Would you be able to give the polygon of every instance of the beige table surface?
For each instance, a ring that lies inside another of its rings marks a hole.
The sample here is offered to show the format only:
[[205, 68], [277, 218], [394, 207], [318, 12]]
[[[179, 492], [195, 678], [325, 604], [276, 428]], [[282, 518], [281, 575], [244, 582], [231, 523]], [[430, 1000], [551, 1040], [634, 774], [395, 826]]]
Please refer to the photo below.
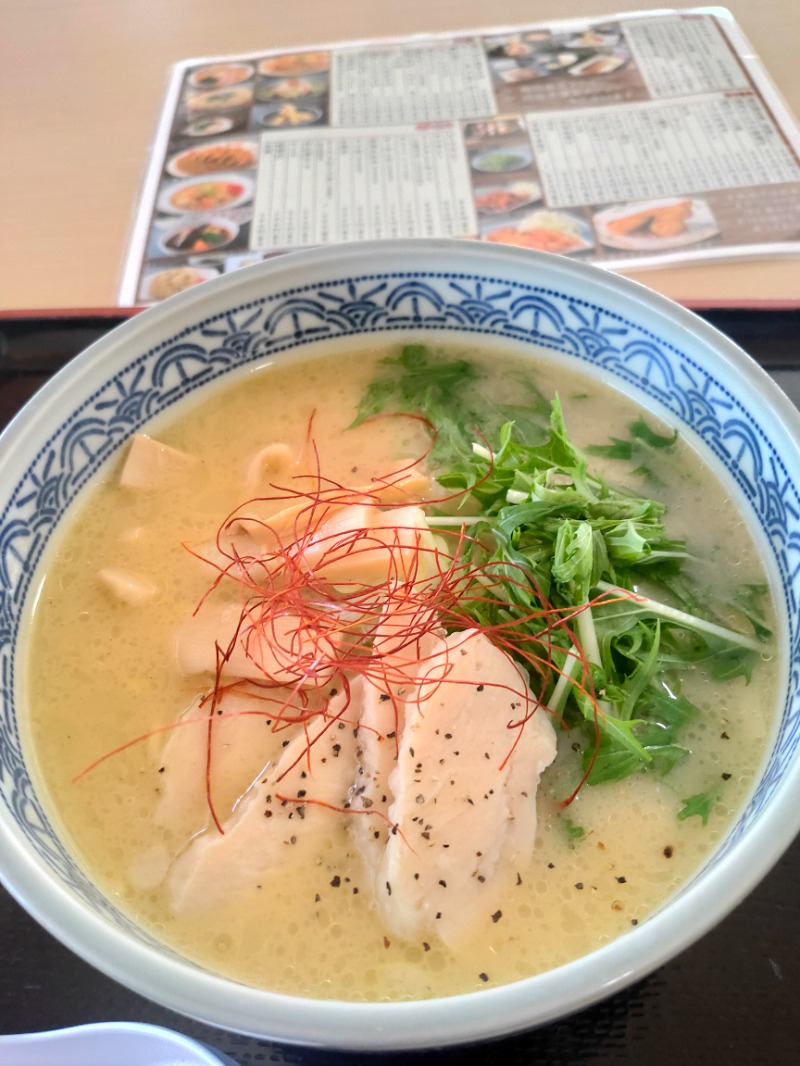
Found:
[[[368, 37], [465, 29], [579, 16], [603, 16], [626, 10], [689, 6], [648, 1], [617, 4], [610, 0], [503, 0], [487, 4], [474, 0], [0, 0], [0, 310], [114, 306], [137, 201], [172, 62], [191, 57]], [[634, 277], [670, 296], [690, 303], [777, 300], [800, 305], [800, 257], [639, 272]], [[795, 114], [800, 114], [800, 0], [730, 0], [728, 5]]]

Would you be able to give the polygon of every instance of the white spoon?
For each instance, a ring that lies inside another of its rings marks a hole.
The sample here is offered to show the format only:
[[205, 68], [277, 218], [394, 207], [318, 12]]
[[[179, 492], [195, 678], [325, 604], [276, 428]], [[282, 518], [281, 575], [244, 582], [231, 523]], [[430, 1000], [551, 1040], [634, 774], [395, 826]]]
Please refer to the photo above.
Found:
[[100, 1023], [39, 1033], [5, 1036], [0, 1036], [0, 1066], [217, 1066], [235, 1066], [232, 1060], [179, 1033], [163, 1028], [138, 1023]]

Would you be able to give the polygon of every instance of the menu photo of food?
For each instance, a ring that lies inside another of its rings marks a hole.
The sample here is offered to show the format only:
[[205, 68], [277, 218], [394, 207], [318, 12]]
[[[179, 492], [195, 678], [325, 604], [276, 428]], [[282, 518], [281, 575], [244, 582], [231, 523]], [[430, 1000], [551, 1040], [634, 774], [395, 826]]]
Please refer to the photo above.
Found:
[[628, 251], [654, 252], [694, 245], [719, 235], [719, 227], [705, 199], [694, 197], [671, 197], [651, 201], [630, 203], [605, 208], [594, 213], [592, 221], [599, 240], [606, 247]]
[[258, 65], [259, 74], [278, 78], [294, 77], [330, 71], [331, 52], [319, 50], [296, 53], [286, 53], [268, 57], [260, 61]]
[[215, 89], [189, 93], [185, 100], [186, 110], [191, 114], [197, 114], [207, 112], [225, 112], [248, 107], [253, 103], [253, 90], [251, 86], [245, 85], [235, 85]]
[[529, 249], [552, 252], [564, 255], [570, 255], [592, 251], [595, 245], [590, 224], [581, 213], [569, 211], [558, 211], [542, 208], [528, 212], [524, 212], [520, 218], [497, 225], [481, 227], [481, 239], [489, 242], [505, 244]]
[[542, 200], [542, 192], [528, 135], [520, 116], [505, 115], [490, 121], [473, 121], [465, 123], [463, 131], [470, 167], [474, 206], [481, 229], [498, 228], [503, 220], [512, 227], [519, 213]]
[[477, 143], [483, 141], [491, 143], [495, 138], [516, 137], [524, 134], [525, 129], [523, 119], [518, 116], [503, 116], [497, 118], [468, 122], [464, 125], [463, 134], [466, 141]]
[[533, 158], [529, 143], [516, 143], [507, 145], [498, 145], [486, 148], [481, 146], [470, 154], [470, 165], [473, 171], [485, 174], [504, 174], [522, 170], [532, 166]]
[[585, 77], [597, 75], [605, 75], [613, 73], [626, 65], [630, 59], [630, 54], [625, 49], [621, 49], [607, 53], [595, 51], [591, 54], [570, 67], [568, 73], [573, 77]]
[[171, 267], [154, 267], [144, 273], [139, 289], [138, 298], [145, 302], [160, 301], [191, 288], [218, 275], [220, 271], [209, 266], [200, 267], [190, 264]]
[[580, 33], [568, 36], [565, 41], [567, 47], [583, 49], [606, 48], [614, 48], [618, 46], [621, 40], [621, 31], [618, 24], [609, 24], [607, 25], [588, 28]]
[[327, 108], [321, 103], [314, 101], [296, 101], [254, 106], [249, 126], [253, 129], [283, 131], [315, 126], [327, 122]]
[[538, 182], [529, 180], [518, 180], [502, 185], [483, 186], [475, 191], [474, 202], [476, 210], [479, 216], [488, 217], [494, 217], [508, 214], [539, 201], [542, 196], [542, 190]]
[[268, 57], [257, 64], [257, 77], [255, 87], [255, 103], [250, 118], [249, 128], [259, 131], [283, 131], [328, 123], [330, 88], [330, 52], [313, 51]]
[[329, 92], [329, 76], [325, 74], [313, 74], [315, 75], [272, 78], [258, 78], [255, 89], [255, 97], [258, 102], [291, 102], [307, 98], [313, 99], [326, 96]]
[[202, 90], [213, 90], [249, 81], [255, 75], [255, 68], [251, 63], [241, 62], [225, 62], [199, 67], [188, 76], [188, 83], [194, 88]]
[[258, 144], [254, 138], [216, 140], [182, 149], [167, 159], [166, 170], [171, 177], [186, 178], [220, 172], [239, 170], [248, 170], [256, 167], [258, 160]]
[[242, 61], [221, 61], [206, 63], [189, 70], [184, 78], [175, 114], [171, 140], [198, 139], [237, 132], [245, 128], [254, 98], [255, 63]]
[[191, 144], [167, 155], [164, 174], [156, 202], [156, 215], [151, 227], [148, 252], [150, 258], [189, 256], [246, 246], [255, 185], [255, 171], [258, 161], [258, 140], [253, 137], [215, 139]]
[[494, 80], [499, 83], [509, 85], [530, 82], [565, 72], [574, 77], [610, 74], [626, 65], [631, 57], [624, 44], [619, 24], [607, 24], [601, 28], [588, 28], [580, 33], [545, 35], [533, 40], [530, 34], [516, 34], [503, 38], [488, 38], [486, 44], [486, 50]]
[[181, 215], [212, 211], [226, 208], [231, 209], [249, 202], [253, 198], [254, 184], [252, 179], [242, 174], [234, 172], [225, 172], [203, 177], [191, 178], [175, 182], [166, 182], [157, 200], [157, 208], [161, 213]]

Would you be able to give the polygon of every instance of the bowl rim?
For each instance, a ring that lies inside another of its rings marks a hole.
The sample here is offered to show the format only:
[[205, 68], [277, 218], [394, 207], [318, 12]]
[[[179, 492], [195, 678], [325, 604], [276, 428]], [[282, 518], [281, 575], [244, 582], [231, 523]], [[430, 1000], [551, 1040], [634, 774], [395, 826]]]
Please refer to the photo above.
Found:
[[[583, 1009], [647, 975], [704, 935], [742, 900], [777, 861], [800, 830], [800, 755], [795, 755], [766, 807], [754, 817], [754, 831], [744, 835], [712, 868], [640, 925], [586, 956], [539, 975], [498, 987], [445, 998], [391, 1003], [360, 1003], [302, 998], [248, 988], [135, 941], [61, 886], [29, 849], [4, 807], [0, 807], [0, 839], [4, 856], [0, 877], [9, 891], [37, 921], [72, 950], [112, 978], [167, 1007], [210, 1024], [254, 1036], [309, 1046], [357, 1050], [396, 1050], [461, 1044], [523, 1031]], [[62, 411], [64, 385], [84, 396], [93, 377], [106, 381], [150, 332], [173, 339], [188, 320], [199, 322], [235, 293], [237, 306], [246, 303], [248, 292], [274, 283], [282, 292], [292, 288], [292, 277], [345, 270], [377, 256], [391, 256], [392, 271], [430, 272], [429, 261], [448, 256], [456, 263], [453, 273], [487, 273], [493, 263], [530, 270], [533, 280], [545, 272], [554, 291], [582, 278], [596, 300], [607, 293], [643, 305], [638, 314], [655, 325], [667, 321], [691, 334], [703, 348], [713, 348], [718, 366], [726, 366], [769, 403], [771, 416], [800, 449], [800, 413], [770, 377], [734, 343], [689, 311], [636, 282], [565, 257], [513, 248], [444, 240], [358, 243], [291, 253], [218, 278], [184, 292], [120, 325], [88, 348], [44, 385], [0, 435], [0, 475], [12, 456], [27, 440], [41, 439], [41, 426]], [[468, 253], [461, 272], [456, 265]]]

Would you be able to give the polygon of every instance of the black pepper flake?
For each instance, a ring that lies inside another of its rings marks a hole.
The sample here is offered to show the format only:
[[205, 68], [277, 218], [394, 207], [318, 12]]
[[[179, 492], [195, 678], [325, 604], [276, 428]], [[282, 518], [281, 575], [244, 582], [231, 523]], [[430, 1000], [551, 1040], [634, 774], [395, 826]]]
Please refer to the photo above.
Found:
[[498, 909], [498, 910], [491, 915], [492, 922], [496, 924], [502, 916], [502, 911]]
[[413, 747], [409, 747], [409, 753], [412, 758], [416, 757], [415, 756], [415, 751]]
[[338, 689], [334, 687], [329, 690], [328, 696], [331, 698], [335, 697], [338, 693]]
[[663, 849], [663, 853], [665, 858], [670, 859], [673, 855], [673, 848], [670, 844]]
[[418, 794], [415, 799], [416, 804], [423, 804], [425, 800], [423, 794]]
[[336, 888], [340, 887], [341, 883], [341, 879], [339, 875], [335, 875], [330, 882], [331, 887], [335, 887]]
[[315, 902], [319, 903], [321, 901], [321, 897], [319, 893], [316, 893], [315, 896]]
[[297, 843], [297, 839], [296, 835], [292, 835], [289, 840], [290, 845], [294, 845]]
[[481, 972], [478, 976], [480, 980], [484, 982], [488, 982], [489, 981], [489, 977], [487, 973], [483, 972]]
[[437, 912], [435, 916], [436, 921], [437, 920], [441, 919], [442, 915], [442, 912]]
[[396, 737], [396, 731], [392, 731], [386, 734], [387, 738], [392, 739]]
[[518, 871], [516, 877], [516, 882], [517, 886], [522, 885], [523, 881]]
[[422, 945], [425, 952], [427, 952], [431, 950], [431, 945], [427, 942], [423, 942]]
[[421, 875], [417, 872], [415, 872], [414, 875], [413, 874], [415, 880], [419, 880], [420, 876]]
[[386, 881], [385, 885], [386, 887], [387, 893], [390, 897], [392, 894], [392, 890], [391, 885], [389, 881]]
[[421, 834], [422, 838], [426, 840], [430, 840], [430, 832], [428, 831], [423, 831]]
[[485, 875], [479, 874], [478, 873], [477, 878], [477, 880], [481, 883], [485, 883], [486, 879]]
[[387, 950], [389, 948], [391, 943], [388, 937], [384, 936], [383, 941], [384, 946]]
[[721, 775], [722, 780], [726, 781], [730, 779], [732, 775], [731, 774], [727, 772], [723, 772]]
[[390, 700], [390, 695], [385, 693], [381, 693], [379, 697], [380, 702], [384, 702]]
[[720, 734], [720, 738], [725, 740], [730, 739], [730, 738], [726, 731], [724, 731]]
[[551, 862], [550, 861], [547, 865], [548, 869], [554, 869], [555, 867], [553, 863]]
[[445, 736], [445, 739], [452, 739], [452, 733], [447, 733], [443, 736]]
[[439, 885], [445, 888], [447, 887], [447, 884], [445, 880], [441, 879], [438, 882]]
[[574, 887], [578, 890], [583, 890], [584, 888], [584, 883], [582, 882], [577, 882]]
[[638, 919], [635, 918], [631, 920], [631, 924], [632, 926], [636, 926], [640, 923], [638, 923]]
[[476, 689], [476, 691], [480, 692], [484, 691], [484, 686], [483, 684], [479, 684]]
[[624, 876], [616, 876], [615, 879], [618, 883], [622, 884], [626, 883], [626, 877]]
[[165, 766], [163, 766], [159, 768], [158, 772], [159, 774], [163, 774], [165, 771]]
[[356, 886], [354, 886], [352, 890], [353, 894], [355, 895], [359, 893], [359, 888]]
[[306, 796], [306, 790], [302, 789], [297, 791], [297, 798], [302, 798]]
[[286, 740], [282, 742], [282, 747], [287, 747], [289, 743], [289, 740]]
[[274, 812], [270, 809], [266, 809], [268, 810], [265, 810], [264, 815], [267, 819], [272, 817]]

